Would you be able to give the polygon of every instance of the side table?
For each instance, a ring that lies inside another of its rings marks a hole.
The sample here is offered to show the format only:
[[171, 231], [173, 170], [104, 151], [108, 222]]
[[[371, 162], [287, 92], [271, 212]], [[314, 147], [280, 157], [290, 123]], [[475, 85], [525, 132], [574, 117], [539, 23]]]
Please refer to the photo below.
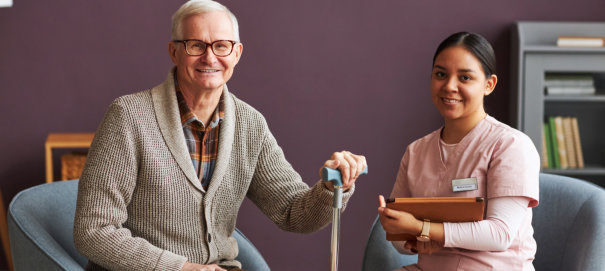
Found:
[[46, 139], [45, 148], [46, 176], [46, 182], [49, 183], [53, 181], [53, 167], [52, 150], [55, 148], [86, 148], [90, 147], [92, 141], [95, 133], [50, 133]]

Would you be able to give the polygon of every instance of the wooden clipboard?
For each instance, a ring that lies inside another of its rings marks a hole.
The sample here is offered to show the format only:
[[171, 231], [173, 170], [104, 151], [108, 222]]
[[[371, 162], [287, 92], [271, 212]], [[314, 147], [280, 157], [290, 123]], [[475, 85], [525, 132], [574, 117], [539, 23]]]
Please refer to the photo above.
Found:
[[[481, 197], [430, 197], [428, 198], [402, 198], [388, 199], [386, 207], [391, 209], [403, 211], [410, 213], [418, 219], [428, 219], [433, 222], [471, 222], [483, 220], [485, 207], [485, 200]], [[387, 233], [386, 239], [390, 241], [400, 241], [415, 240], [417, 237], [409, 234], [393, 234]]]

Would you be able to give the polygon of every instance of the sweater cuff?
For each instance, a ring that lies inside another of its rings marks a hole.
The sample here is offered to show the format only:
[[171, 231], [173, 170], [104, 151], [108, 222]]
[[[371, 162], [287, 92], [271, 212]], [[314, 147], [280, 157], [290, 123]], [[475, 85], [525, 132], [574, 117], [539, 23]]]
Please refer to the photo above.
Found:
[[[319, 180], [317, 185], [320, 185], [324, 188], [322, 188], [323, 192], [321, 193], [322, 197], [326, 197], [326, 199], [330, 201], [329, 202], [330, 206], [332, 205], [332, 201], [334, 194], [334, 192], [329, 190], [325, 183], [320, 180]], [[345, 206], [346, 208], [346, 204], [348, 201], [352, 196], [355, 190], [356, 185], [354, 183], [353, 185], [349, 190], [345, 191], [343, 191], [342, 195], [343, 209], [343, 211]]]
[[177, 271], [181, 270], [184, 265], [187, 261], [187, 258], [183, 256], [178, 255], [166, 250], [164, 250], [160, 256], [157, 264], [155, 270], [173, 270]]
[[352, 196], [354, 192], [355, 188], [355, 184], [353, 184], [353, 185], [348, 191], [344, 192], [343, 193], [342, 201], [343, 205], [342, 211], [343, 209], [343, 212], [346, 208], [348, 201]]
[[[355, 189], [355, 184], [353, 184], [353, 185], [349, 190], [343, 191], [343, 197], [352, 195]], [[318, 182], [322, 184], [325, 190], [330, 191], [328, 192], [332, 193], [328, 187], [328, 185], [324, 182], [320, 180]]]
[[355, 190], [356, 185], [354, 183], [353, 185], [349, 190], [345, 191], [343, 191], [343, 200], [348, 200], [353, 194]]

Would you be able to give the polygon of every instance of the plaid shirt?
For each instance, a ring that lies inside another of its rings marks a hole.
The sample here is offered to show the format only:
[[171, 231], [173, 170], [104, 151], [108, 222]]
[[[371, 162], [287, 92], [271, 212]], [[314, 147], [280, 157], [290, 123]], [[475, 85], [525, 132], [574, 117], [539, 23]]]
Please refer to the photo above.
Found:
[[197, 119], [196, 115], [190, 110], [182, 93], [176, 83], [177, 98], [185, 139], [195, 171], [196, 171], [204, 189], [207, 190], [217, 159], [218, 151], [220, 123], [224, 116], [224, 101], [222, 96], [210, 122], [206, 127], [203, 122]]

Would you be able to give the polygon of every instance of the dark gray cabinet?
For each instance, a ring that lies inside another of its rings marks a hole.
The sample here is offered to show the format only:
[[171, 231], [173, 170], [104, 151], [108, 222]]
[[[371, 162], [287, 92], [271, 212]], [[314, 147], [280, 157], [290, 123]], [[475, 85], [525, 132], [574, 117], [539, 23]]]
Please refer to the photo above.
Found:
[[[542, 147], [542, 126], [546, 116], [568, 116], [577, 117], [579, 126], [585, 165], [584, 169], [542, 169], [546, 172], [578, 177], [592, 181], [605, 187], [605, 47], [591, 48], [565, 48], [555, 46], [558, 36], [596, 36], [605, 37], [605, 23], [527, 22], [518, 22], [515, 26], [512, 41], [512, 71], [511, 110], [512, 114], [511, 118], [516, 128], [526, 133], [532, 139], [540, 154]], [[545, 75], [550, 73], [564, 74], [580, 73], [592, 75], [595, 79], [596, 95], [545, 95], [544, 84]]]

